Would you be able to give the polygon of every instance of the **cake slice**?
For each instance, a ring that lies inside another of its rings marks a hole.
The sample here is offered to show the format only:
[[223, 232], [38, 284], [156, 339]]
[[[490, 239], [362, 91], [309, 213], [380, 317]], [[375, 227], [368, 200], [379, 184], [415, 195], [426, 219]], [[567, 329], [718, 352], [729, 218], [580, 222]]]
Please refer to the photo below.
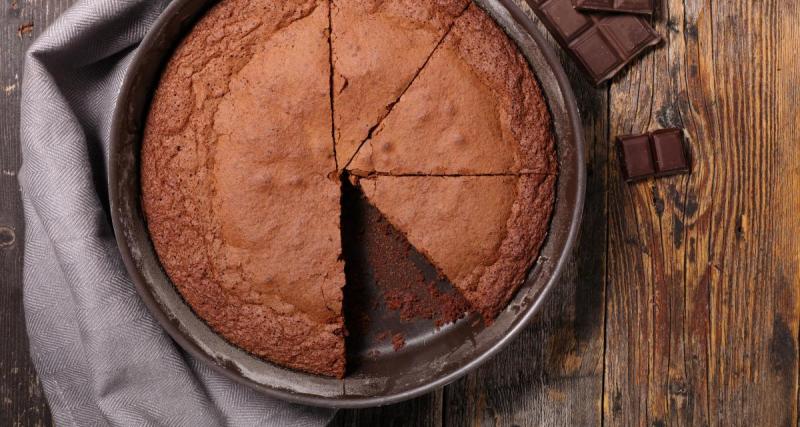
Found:
[[406, 235], [410, 243], [430, 260], [483, 316], [486, 321], [492, 321], [508, 303], [524, 281], [529, 270], [537, 258], [548, 229], [554, 202], [554, 175], [525, 175], [521, 176], [436, 177], [399, 177], [379, 176], [361, 180], [360, 184], [368, 200], [398, 229]]
[[334, 114], [336, 153], [339, 167], [344, 168], [362, 143], [368, 137], [370, 130], [380, 122], [417, 74], [450, 28], [456, 16], [463, 12], [470, 0], [332, 0], [332, 45], [334, 77]]
[[551, 126], [551, 117], [539, 86], [526, 60], [509, 38], [482, 9], [472, 4], [465, 13], [457, 19], [451, 31], [409, 88], [357, 155], [349, 167], [352, 171], [394, 175], [466, 175], [524, 173], [554, 174], [557, 168]]
[[341, 378], [346, 370], [341, 287], [345, 284], [340, 242], [340, 186], [326, 177], [335, 167], [331, 134], [329, 14], [328, 1], [229, 0], [218, 4], [203, 18], [183, 42], [167, 66], [153, 101], [143, 143], [141, 172], [143, 205], [153, 243], [167, 274], [195, 313], [224, 338], [246, 351], [288, 368]]

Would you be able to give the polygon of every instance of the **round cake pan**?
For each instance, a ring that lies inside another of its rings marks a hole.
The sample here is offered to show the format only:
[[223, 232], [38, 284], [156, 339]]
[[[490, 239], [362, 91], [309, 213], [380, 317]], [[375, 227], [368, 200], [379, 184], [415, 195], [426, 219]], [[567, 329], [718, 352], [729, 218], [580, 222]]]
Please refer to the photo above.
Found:
[[139, 158], [145, 117], [162, 69], [180, 40], [216, 0], [175, 0], [167, 8], [139, 47], [127, 73], [115, 109], [109, 170], [111, 213], [115, 232], [125, 264], [145, 304], [176, 342], [192, 355], [231, 379], [278, 398], [297, 403], [328, 407], [353, 408], [386, 405], [424, 394], [455, 380], [487, 361], [513, 339], [527, 325], [558, 278], [569, 257], [578, 233], [585, 196], [585, 168], [582, 130], [573, 92], [558, 59], [528, 16], [511, 0], [473, 0], [493, 17], [525, 54], [544, 91], [554, 122], [560, 168], [555, 209], [548, 236], [539, 258], [522, 288], [493, 324], [486, 326], [473, 316], [439, 329], [413, 326], [405, 347], [399, 351], [383, 351], [383, 356], [359, 360], [343, 380], [321, 377], [285, 369], [255, 357], [231, 345], [211, 330], [186, 304], [163, 271], [149, 237], [140, 201]]

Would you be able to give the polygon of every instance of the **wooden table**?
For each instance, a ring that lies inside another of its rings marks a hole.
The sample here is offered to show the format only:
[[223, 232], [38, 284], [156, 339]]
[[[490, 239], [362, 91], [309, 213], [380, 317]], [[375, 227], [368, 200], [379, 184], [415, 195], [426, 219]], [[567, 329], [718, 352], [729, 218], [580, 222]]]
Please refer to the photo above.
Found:
[[[798, 425], [798, 324], [800, 320], [800, 58], [800, 3], [788, 0], [664, 0], [655, 22], [667, 41], [608, 85], [592, 88], [565, 57], [580, 104], [587, 137], [588, 193], [582, 236], [572, 264], [539, 316], [520, 338], [488, 364], [454, 384], [422, 398], [386, 408], [339, 412], [333, 425], [533, 425]], [[49, 413], [28, 356], [21, 303], [21, 284], [24, 227], [16, 175], [20, 160], [18, 141], [19, 104], [23, 54], [33, 39], [74, 0], [4, 0], [0, 12], [0, 315], [0, 425], [49, 425]], [[692, 175], [628, 185], [622, 181], [611, 141], [616, 135], [674, 126], [687, 128], [696, 165]]]

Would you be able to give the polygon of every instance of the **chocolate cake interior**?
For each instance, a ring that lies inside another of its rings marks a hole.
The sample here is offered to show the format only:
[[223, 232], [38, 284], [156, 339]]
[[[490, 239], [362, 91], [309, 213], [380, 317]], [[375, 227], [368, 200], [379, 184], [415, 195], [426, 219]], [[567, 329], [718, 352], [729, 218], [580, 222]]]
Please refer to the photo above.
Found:
[[448, 280], [440, 275], [436, 267], [409, 243], [404, 235], [387, 221], [383, 214], [366, 200], [361, 189], [351, 182], [347, 173], [342, 176], [342, 242], [347, 284], [344, 288], [344, 312], [348, 333], [346, 340], [349, 370], [357, 370], [359, 362], [365, 358], [374, 358], [383, 353], [396, 350], [391, 338], [400, 336], [406, 341], [413, 341], [427, 334], [430, 330], [445, 326], [463, 317], [470, 309], [469, 305]]

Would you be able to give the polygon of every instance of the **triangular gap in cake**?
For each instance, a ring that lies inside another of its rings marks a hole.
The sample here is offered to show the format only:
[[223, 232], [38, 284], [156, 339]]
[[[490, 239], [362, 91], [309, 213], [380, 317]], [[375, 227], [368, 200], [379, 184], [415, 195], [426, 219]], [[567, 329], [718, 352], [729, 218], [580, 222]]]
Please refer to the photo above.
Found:
[[467, 0], [332, 0], [332, 46], [334, 69], [334, 112], [337, 161], [340, 168], [345, 168], [372, 131], [387, 115], [427, 63], [431, 55], [450, 31], [457, 17], [463, 14], [471, 2]]
[[414, 248], [426, 256], [480, 313], [487, 322], [492, 322], [506, 306], [523, 283], [538, 257], [549, 228], [554, 204], [556, 175], [514, 175], [455, 177], [410, 176], [406, 177], [378, 176], [357, 180], [369, 202], [379, 210], [393, 226], [403, 233]]
[[348, 166], [351, 170], [384, 175], [501, 175], [507, 173], [534, 173], [555, 174], [557, 170], [551, 116], [539, 85], [527, 61], [515, 44], [484, 10], [473, 4], [455, 23], [446, 38], [433, 54], [426, 66]]
[[[364, 346], [373, 337], [386, 331], [386, 323], [390, 318], [404, 322], [428, 321], [438, 328], [455, 322], [474, 310], [455, 287], [445, 278], [429, 258], [415, 250], [403, 233], [398, 230], [368, 201], [360, 187], [345, 174], [342, 178], [342, 241], [347, 285], [344, 289], [344, 310], [347, 329], [346, 345], [349, 355], [361, 354]], [[358, 360], [347, 359], [357, 369]]]

